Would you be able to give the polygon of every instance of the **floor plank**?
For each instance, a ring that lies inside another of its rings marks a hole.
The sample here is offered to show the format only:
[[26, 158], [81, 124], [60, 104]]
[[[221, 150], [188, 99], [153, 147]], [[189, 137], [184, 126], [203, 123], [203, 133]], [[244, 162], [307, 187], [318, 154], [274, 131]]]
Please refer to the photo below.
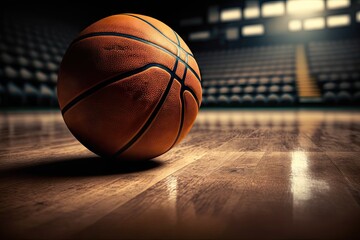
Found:
[[90, 152], [74, 139], [57, 111], [29, 112], [2, 112], [0, 122], [0, 235], [12, 239], [126, 239], [131, 238], [158, 239], [227, 239], [272, 239], [276, 238], [339, 239], [360, 237], [360, 162], [358, 158], [360, 151], [360, 111], [290, 110], [202, 110], [190, 133], [181, 143], [165, 154], [142, 164], [110, 163]]

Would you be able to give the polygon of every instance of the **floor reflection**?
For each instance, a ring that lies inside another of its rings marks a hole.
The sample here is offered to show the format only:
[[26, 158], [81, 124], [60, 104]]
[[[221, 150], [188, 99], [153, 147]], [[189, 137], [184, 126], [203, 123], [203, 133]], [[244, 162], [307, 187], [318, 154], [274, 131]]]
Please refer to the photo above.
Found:
[[283, 148], [290, 151], [294, 151], [303, 145], [307, 148], [302, 150], [311, 151], [360, 151], [360, 134], [355, 134], [360, 132], [360, 111], [342, 111], [330, 110], [326, 111], [316, 110], [242, 110], [237, 111], [233, 110], [205, 110], [200, 112], [197, 118], [192, 131], [207, 131], [210, 133], [225, 132], [240, 133], [251, 132], [251, 135], [246, 135], [247, 138], [279, 138], [286, 136], [291, 138], [292, 146], [287, 146], [286, 142], [282, 143]]
[[168, 194], [167, 204], [169, 205], [167, 207], [169, 215], [169, 220], [171, 223], [172, 224], [176, 224], [178, 218], [177, 213], [177, 204], [178, 190], [178, 186], [177, 177], [175, 176], [169, 176], [166, 181], [166, 185]]
[[291, 190], [293, 197], [293, 219], [297, 220], [302, 217], [304, 214], [302, 206], [306, 206], [307, 202], [315, 198], [314, 195], [318, 192], [324, 193], [330, 189], [329, 184], [324, 180], [318, 180], [312, 175], [314, 174], [309, 168], [309, 160], [306, 152], [299, 150], [291, 153]]
[[[64, 236], [79, 229], [81, 237], [75, 239], [121, 237], [125, 239], [134, 238], [170, 239], [174, 237], [188, 239], [200, 238], [205, 239], [337, 239], [356, 239], [351, 236], [359, 236], [360, 210], [359, 189], [360, 112], [275, 110], [207, 110], [200, 112], [193, 128], [184, 141], [162, 156], [141, 168], [131, 165], [121, 165], [121, 171], [104, 163], [99, 165], [94, 157], [71, 136], [58, 112], [48, 112], [37, 114], [3, 113], [0, 118], [1, 144], [0, 154], [2, 173], [0, 201], [6, 221], [15, 229], [20, 226], [44, 223], [38, 229], [48, 229], [54, 235], [59, 232]], [[80, 227], [70, 223], [75, 218]], [[39, 208], [37, 202], [46, 203]]]
[[353, 128], [359, 128], [360, 115], [360, 111], [330, 111], [293, 110], [213, 110], [208, 110], [202, 110], [198, 116], [194, 125], [194, 128], [199, 129], [235, 129], [246, 126], [259, 127], [291, 127], [296, 128], [300, 126], [307, 128], [310, 127], [339, 127], [346, 128], [350, 126]]
[[37, 112], [8, 112], [0, 113], [0, 130], [1, 134], [0, 136], [0, 140], [4, 141], [5, 140], [22, 139], [26, 139], [32, 141], [36, 138], [46, 137], [44, 138], [52, 137], [56, 137], [60, 132], [67, 131], [65, 124], [59, 111], [39, 111]]

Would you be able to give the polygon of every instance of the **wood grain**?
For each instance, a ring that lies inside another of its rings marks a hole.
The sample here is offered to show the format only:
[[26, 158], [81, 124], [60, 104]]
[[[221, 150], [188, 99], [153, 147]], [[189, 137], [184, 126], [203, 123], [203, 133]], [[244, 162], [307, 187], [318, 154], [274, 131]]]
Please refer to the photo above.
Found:
[[82, 146], [71, 134], [66, 127], [58, 111], [18, 112], [1, 112], [0, 124], [0, 237], [8, 239], [276, 239], [352, 239], [360, 236], [360, 115], [359, 111], [283, 110], [204, 110], [200, 112], [192, 130], [182, 142], [164, 155], [143, 163], [110, 162], [95, 155]]

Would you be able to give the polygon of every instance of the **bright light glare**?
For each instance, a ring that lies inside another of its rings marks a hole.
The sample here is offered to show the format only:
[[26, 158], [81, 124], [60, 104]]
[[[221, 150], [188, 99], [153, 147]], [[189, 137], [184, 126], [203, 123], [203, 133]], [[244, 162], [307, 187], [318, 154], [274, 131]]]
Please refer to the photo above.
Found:
[[334, 16], [329, 16], [327, 19], [327, 26], [330, 27], [334, 27], [345, 26], [350, 25], [350, 16], [348, 15], [338, 15]]
[[314, 18], [306, 19], [304, 21], [304, 29], [307, 30], [312, 30], [323, 29], [325, 26], [325, 22], [324, 18], [320, 17], [316, 18]]
[[239, 8], [233, 8], [231, 9], [226, 9], [221, 11], [221, 13], [220, 17], [221, 21], [230, 21], [237, 20], [241, 19], [241, 9]]
[[242, 35], [245, 36], [251, 36], [260, 35], [264, 34], [264, 26], [261, 24], [257, 24], [259, 25], [252, 25], [244, 26], [242, 29]]
[[172, 176], [166, 181], [166, 185], [168, 192], [168, 200], [175, 201], [177, 200], [178, 188], [178, 184], [177, 177], [173, 176]]
[[350, 0], [327, 0], [327, 8], [330, 9], [335, 9], [349, 7], [350, 5]]
[[302, 28], [302, 24], [301, 20], [293, 20], [289, 21], [288, 27], [290, 31], [300, 31]]
[[293, 175], [303, 174], [304, 172], [308, 170], [308, 160], [307, 155], [305, 152], [301, 151], [295, 151], [291, 153], [292, 157], [291, 167]]
[[359, 10], [356, 14], [356, 21], [359, 22], [360, 22], [360, 12]]
[[246, 19], [256, 18], [259, 17], [260, 13], [259, 8], [257, 7], [248, 7], [250, 8], [246, 8], [244, 11], [244, 15]]
[[313, 174], [312, 167], [310, 163], [308, 153], [299, 150], [291, 153], [292, 157], [291, 158], [291, 189], [293, 205], [293, 209], [292, 218], [296, 220], [303, 219], [304, 210], [303, 206], [308, 206], [308, 201], [313, 201], [317, 198], [319, 193], [323, 194], [330, 190], [330, 188], [327, 182], [323, 180], [318, 180], [312, 176]]
[[284, 14], [285, 10], [284, 2], [267, 2], [269, 3], [264, 3], [262, 6], [262, 16], [265, 17], [280, 16]]
[[319, 11], [324, 10], [324, 5], [325, 7], [324, 0], [305, 0], [307, 1], [301, 0], [289, 0], [287, 3], [287, 10], [288, 14], [305, 14]]
[[202, 40], [209, 39], [210, 37], [210, 32], [208, 31], [203, 31], [199, 32], [194, 32], [189, 34], [189, 39], [192, 40]]

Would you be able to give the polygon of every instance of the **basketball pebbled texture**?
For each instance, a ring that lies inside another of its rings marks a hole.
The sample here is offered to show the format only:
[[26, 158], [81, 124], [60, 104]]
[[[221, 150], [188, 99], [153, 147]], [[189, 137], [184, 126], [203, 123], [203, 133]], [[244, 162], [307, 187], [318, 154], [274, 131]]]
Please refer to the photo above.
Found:
[[101, 156], [109, 158], [141, 160], [154, 158], [166, 152], [183, 139], [191, 129], [198, 113], [202, 98], [201, 79], [200, 71], [192, 52], [178, 34], [162, 22], [151, 17], [138, 14], [120, 14], [103, 18], [84, 29], [68, 48], [61, 63], [58, 77], [57, 90], [59, 105], [65, 122], [72, 134], [88, 149]]

